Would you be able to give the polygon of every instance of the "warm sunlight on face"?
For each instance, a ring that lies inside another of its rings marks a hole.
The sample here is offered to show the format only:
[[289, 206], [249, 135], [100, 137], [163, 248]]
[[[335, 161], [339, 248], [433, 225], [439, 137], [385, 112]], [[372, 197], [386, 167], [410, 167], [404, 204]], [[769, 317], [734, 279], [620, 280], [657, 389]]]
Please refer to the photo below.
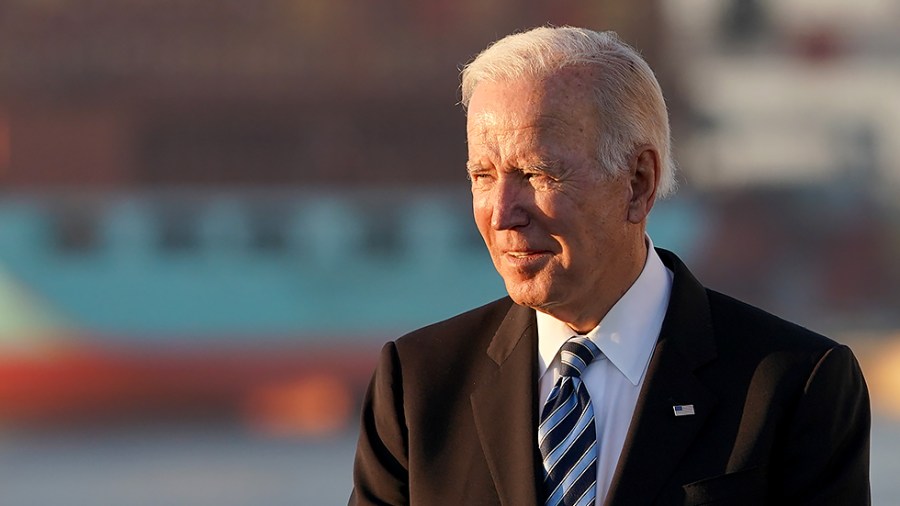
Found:
[[567, 69], [547, 79], [486, 82], [478, 85], [469, 104], [467, 129], [469, 154], [468, 171], [471, 179], [475, 221], [511, 297], [518, 303], [539, 309], [570, 323], [595, 319], [598, 298], [607, 283], [618, 288], [621, 278], [634, 275], [635, 244], [643, 244], [643, 230], [629, 221], [628, 210], [632, 193], [628, 175], [605, 177], [597, 161], [598, 138], [601, 120], [593, 103], [583, 70]]

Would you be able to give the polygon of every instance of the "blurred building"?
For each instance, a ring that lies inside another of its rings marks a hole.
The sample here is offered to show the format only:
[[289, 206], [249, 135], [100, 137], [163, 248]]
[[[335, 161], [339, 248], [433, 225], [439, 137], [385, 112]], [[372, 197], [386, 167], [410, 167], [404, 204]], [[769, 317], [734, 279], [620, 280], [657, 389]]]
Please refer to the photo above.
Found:
[[900, 5], [890, 0], [847, 2], [736, 0], [729, 2], [682, 0], [665, 3], [672, 57], [679, 59], [679, 82], [692, 109], [680, 146], [680, 161], [697, 187], [800, 184], [839, 184], [877, 193], [893, 206], [897, 201], [891, 197], [900, 187], [900, 57]]
[[546, 22], [614, 26], [650, 56], [658, 54], [658, 12], [653, 1], [558, 2], [464, 2], [395, 0], [387, 2], [297, 0], [227, 1], [76, 0], [71, 2], [9, 0], [0, 5], [0, 181], [5, 187], [66, 186], [136, 187], [191, 184], [222, 185], [400, 184], [460, 181], [464, 164], [463, 117], [458, 101], [458, 66], [499, 34]]
[[677, 117], [676, 154], [689, 187], [709, 203], [711, 230], [699, 274], [731, 293], [824, 331], [852, 328], [890, 328], [896, 324], [900, 270], [893, 260], [900, 251], [900, 206], [895, 196], [900, 187], [900, 7], [891, 0], [868, 0], [863, 2], [736, 0], [729, 1], [681, 0], [664, 4], [670, 66], [678, 69], [676, 84], [685, 102], [685, 114]]

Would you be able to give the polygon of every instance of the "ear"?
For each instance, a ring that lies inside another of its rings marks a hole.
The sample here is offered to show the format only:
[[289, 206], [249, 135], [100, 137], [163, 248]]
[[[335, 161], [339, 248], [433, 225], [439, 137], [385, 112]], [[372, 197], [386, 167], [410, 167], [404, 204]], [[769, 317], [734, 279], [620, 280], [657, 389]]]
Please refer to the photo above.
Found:
[[630, 181], [631, 197], [628, 207], [628, 221], [635, 224], [644, 223], [654, 204], [660, 177], [661, 166], [659, 152], [652, 145], [643, 145], [634, 150], [630, 166]]

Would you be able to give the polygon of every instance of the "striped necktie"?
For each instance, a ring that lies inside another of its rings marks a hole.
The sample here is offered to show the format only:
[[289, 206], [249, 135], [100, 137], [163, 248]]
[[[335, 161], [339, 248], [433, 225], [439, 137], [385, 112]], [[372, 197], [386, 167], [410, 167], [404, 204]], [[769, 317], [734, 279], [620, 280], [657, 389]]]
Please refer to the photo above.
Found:
[[585, 336], [575, 336], [564, 343], [560, 351], [561, 365], [561, 375], [551, 392], [544, 406], [539, 427], [539, 444], [544, 464], [544, 487], [547, 506], [586, 506], [595, 504], [598, 452], [593, 409], [588, 392], [581, 379], [581, 374], [594, 359], [602, 354], [598, 347]]

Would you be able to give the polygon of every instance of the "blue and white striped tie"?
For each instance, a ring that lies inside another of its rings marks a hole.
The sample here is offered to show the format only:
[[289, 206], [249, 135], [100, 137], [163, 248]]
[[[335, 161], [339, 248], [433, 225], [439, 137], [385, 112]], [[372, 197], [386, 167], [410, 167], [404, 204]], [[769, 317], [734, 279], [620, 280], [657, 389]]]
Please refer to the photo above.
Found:
[[593, 360], [601, 354], [599, 348], [585, 336], [575, 336], [564, 343], [560, 351], [561, 365], [561, 375], [551, 392], [543, 408], [538, 432], [540, 449], [543, 457], [544, 474], [545, 506], [586, 506], [595, 504], [598, 450], [593, 410], [588, 392], [581, 379], [581, 374]]

